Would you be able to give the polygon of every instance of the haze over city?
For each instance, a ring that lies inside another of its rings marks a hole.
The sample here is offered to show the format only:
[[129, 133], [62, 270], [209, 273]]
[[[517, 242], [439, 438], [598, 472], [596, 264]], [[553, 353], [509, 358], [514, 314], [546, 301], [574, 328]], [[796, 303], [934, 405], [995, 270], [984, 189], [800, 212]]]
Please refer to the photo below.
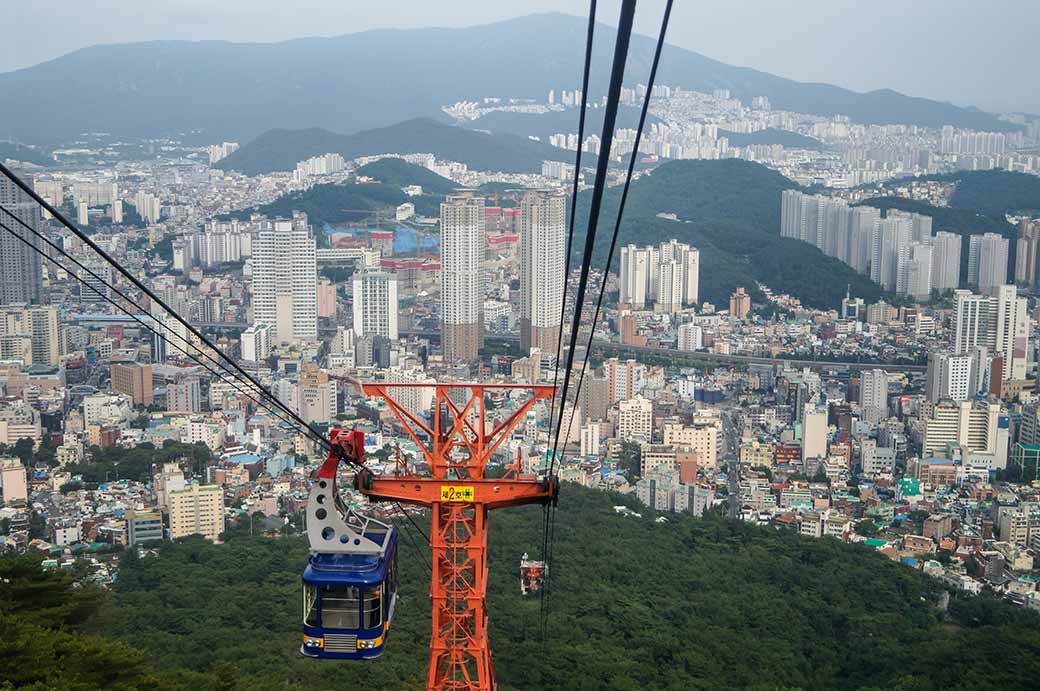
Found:
[[[731, 64], [751, 67], [801, 81], [830, 83], [861, 91], [889, 88], [910, 94], [990, 109], [1040, 112], [1040, 95], [1030, 85], [1040, 65], [1033, 43], [1040, 28], [1040, 20], [1030, 0], [1001, 0], [984, 4], [969, 0], [921, 0], [913, 3], [811, 0], [756, 1], [729, 5], [676, 4], [669, 42]], [[159, 40], [280, 41], [311, 36], [333, 36], [378, 28], [459, 27], [488, 23], [535, 12], [562, 12], [581, 17], [587, 10], [583, 2], [534, 0], [489, 3], [465, 0], [434, 4], [413, 0], [377, 5], [362, 3], [331, 3], [315, 0], [287, 3], [270, 0], [227, 0], [217, 3], [190, 0], [144, 4], [130, 0], [97, 0], [91, 3], [57, 0], [49, 3], [19, 3], [8, 9], [8, 18], [21, 29], [0, 46], [0, 72], [23, 68], [89, 45]], [[650, 14], [659, 14], [663, 2], [647, 2], [637, 19], [636, 30], [649, 36], [656, 30]]]
[[309, 690], [321, 688], [442, 690], [768, 688], [1032, 689], [1040, 667], [1040, 112], [1035, 82], [1038, 11], [1028, 2], [757, 2], [717, 8], [669, 1], [348, 4], [333, 2], [55, 2], [8, 7], [0, 63], [0, 618], [3, 688]]

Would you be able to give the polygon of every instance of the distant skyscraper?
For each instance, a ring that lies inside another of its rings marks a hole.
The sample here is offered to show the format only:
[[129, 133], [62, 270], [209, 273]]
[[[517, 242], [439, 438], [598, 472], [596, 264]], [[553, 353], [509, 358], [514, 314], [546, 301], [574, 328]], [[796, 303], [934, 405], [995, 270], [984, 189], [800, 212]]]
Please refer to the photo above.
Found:
[[994, 355], [1003, 358], [1002, 370], [1003, 380], [1020, 380], [1025, 378], [1029, 336], [1028, 300], [1018, 296], [1014, 285], [1004, 285], [996, 289], [996, 295], [978, 295], [966, 290], [956, 290], [951, 340], [955, 353], [968, 353], [979, 347], [985, 348]]
[[888, 406], [887, 402], [888, 390], [888, 375], [884, 370], [878, 369], [864, 370], [861, 375], [859, 403], [864, 421], [876, 424], [888, 416]]
[[958, 234], [941, 231], [936, 233], [933, 242], [932, 273], [932, 287], [940, 292], [957, 289], [959, 285], [962, 239]]
[[922, 243], [914, 242], [899, 248], [898, 257], [896, 292], [910, 296], [917, 301], [925, 301], [929, 298], [932, 284], [931, 278], [933, 259], [933, 246], [929, 243]]
[[897, 288], [898, 270], [898, 258], [900, 248], [909, 244], [912, 233], [912, 222], [908, 217], [885, 217], [880, 221], [873, 248], [871, 266], [871, 279], [887, 290], [893, 291]]
[[[943, 399], [951, 399], [955, 401], [964, 401], [975, 396], [980, 391], [980, 384], [976, 383], [979, 373], [985, 369], [986, 361], [977, 362], [977, 355], [966, 353], [960, 354], [938, 351], [929, 352], [926, 380], [925, 395], [933, 403]], [[985, 353], [983, 348], [980, 354]]]
[[1007, 282], [1009, 241], [998, 234], [992, 233], [986, 233], [982, 235], [971, 235], [969, 242], [968, 275], [967, 280], [968, 285], [978, 288], [980, 292], [989, 294]]
[[317, 280], [316, 245], [305, 214], [294, 213], [293, 220], [277, 220], [269, 227], [259, 231], [253, 248], [252, 269], [253, 322], [262, 322], [273, 326], [272, 343], [314, 341], [317, 337]]
[[486, 241], [485, 237], [484, 200], [470, 191], [454, 195], [449, 195], [441, 205], [441, 280], [442, 352], [447, 360], [471, 361], [476, 359], [482, 343], [483, 261]]
[[521, 288], [521, 316], [520, 331], [521, 349], [526, 353], [532, 346], [548, 352], [555, 350], [559, 332], [565, 268], [566, 198], [562, 193], [546, 191], [533, 191], [525, 194], [520, 203], [520, 223], [519, 264]]
[[[40, 247], [42, 243], [33, 233], [6, 213], [0, 212], [0, 222], [12, 232], [0, 229], [0, 304], [23, 303], [38, 304], [42, 301], [42, 276], [40, 256], [32, 247]], [[42, 232], [40, 207], [15, 185], [6, 178], [0, 177], [0, 206], [36, 231]], [[33, 246], [27, 245], [10, 233], [14, 232]]]
[[373, 335], [383, 336], [391, 340], [398, 340], [398, 283], [396, 273], [379, 270], [364, 270], [353, 274], [353, 331], [359, 337]]
[[1036, 284], [1038, 276], [1038, 251], [1040, 251], [1040, 221], [1031, 221], [1027, 219], [1020, 221], [1016, 252], [1015, 282], [1021, 286], [1031, 287]]

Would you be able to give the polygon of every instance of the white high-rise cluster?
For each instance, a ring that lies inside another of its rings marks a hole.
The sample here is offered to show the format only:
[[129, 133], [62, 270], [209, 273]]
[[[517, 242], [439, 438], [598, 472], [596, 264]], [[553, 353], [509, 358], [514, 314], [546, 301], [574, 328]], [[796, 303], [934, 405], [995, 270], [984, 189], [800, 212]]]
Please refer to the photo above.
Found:
[[[911, 296], [919, 300], [927, 299], [932, 290], [944, 291], [957, 288], [960, 283], [961, 236], [947, 232], [932, 233], [932, 217], [890, 209], [883, 218], [880, 209], [866, 206], [850, 206], [845, 200], [821, 195], [807, 195], [796, 190], [785, 190], [781, 196], [781, 237], [797, 239], [814, 245], [830, 256], [838, 259], [888, 290]], [[992, 288], [1005, 282], [1007, 266], [1006, 251], [1002, 265], [998, 251], [988, 253], [981, 274], [983, 284]], [[973, 282], [970, 265], [968, 283], [979, 286], [980, 271], [976, 269]]]
[[697, 305], [699, 297], [699, 274], [700, 258], [698, 249], [673, 239], [656, 247], [652, 246], [640, 247], [634, 245], [622, 246], [620, 264], [620, 302], [630, 305], [634, 309], [645, 309], [651, 304], [656, 312], [676, 312], [682, 308]]

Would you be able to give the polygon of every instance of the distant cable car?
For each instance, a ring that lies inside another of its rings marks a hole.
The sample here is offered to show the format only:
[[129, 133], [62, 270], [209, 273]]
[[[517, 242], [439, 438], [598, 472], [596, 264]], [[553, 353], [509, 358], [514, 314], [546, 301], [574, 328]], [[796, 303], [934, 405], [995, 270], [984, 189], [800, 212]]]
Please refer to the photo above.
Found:
[[363, 459], [364, 433], [334, 430], [331, 439], [335, 448], [314, 478], [307, 506], [307, 530], [311, 553], [303, 578], [303, 642], [300, 650], [303, 655], [315, 658], [348, 659], [372, 659], [382, 654], [393, 619], [397, 601], [396, 530], [392, 525], [361, 515], [343, 504], [336, 489], [336, 471], [341, 458], [358, 465]]

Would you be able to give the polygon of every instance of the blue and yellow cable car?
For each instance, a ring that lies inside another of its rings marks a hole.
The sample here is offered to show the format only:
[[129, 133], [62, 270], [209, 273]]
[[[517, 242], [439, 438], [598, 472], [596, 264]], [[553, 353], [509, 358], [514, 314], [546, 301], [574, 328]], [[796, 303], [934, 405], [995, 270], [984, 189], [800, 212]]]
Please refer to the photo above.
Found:
[[[345, 659], [372, 659], [382, 653], [397, 605], [396, 529], [391, 525], [357, 513], [342, 503], [336, 488], [336, 470], [340, 458], [331, 456], [314, 477], [307, 507], [307, 530], [311, 553], [303, 577], [303, 642], [300, 650], [303, 655], [314, 658]], [[349, 433], [351, 438], [338, 441], [358, 459], [363, 439]]]

